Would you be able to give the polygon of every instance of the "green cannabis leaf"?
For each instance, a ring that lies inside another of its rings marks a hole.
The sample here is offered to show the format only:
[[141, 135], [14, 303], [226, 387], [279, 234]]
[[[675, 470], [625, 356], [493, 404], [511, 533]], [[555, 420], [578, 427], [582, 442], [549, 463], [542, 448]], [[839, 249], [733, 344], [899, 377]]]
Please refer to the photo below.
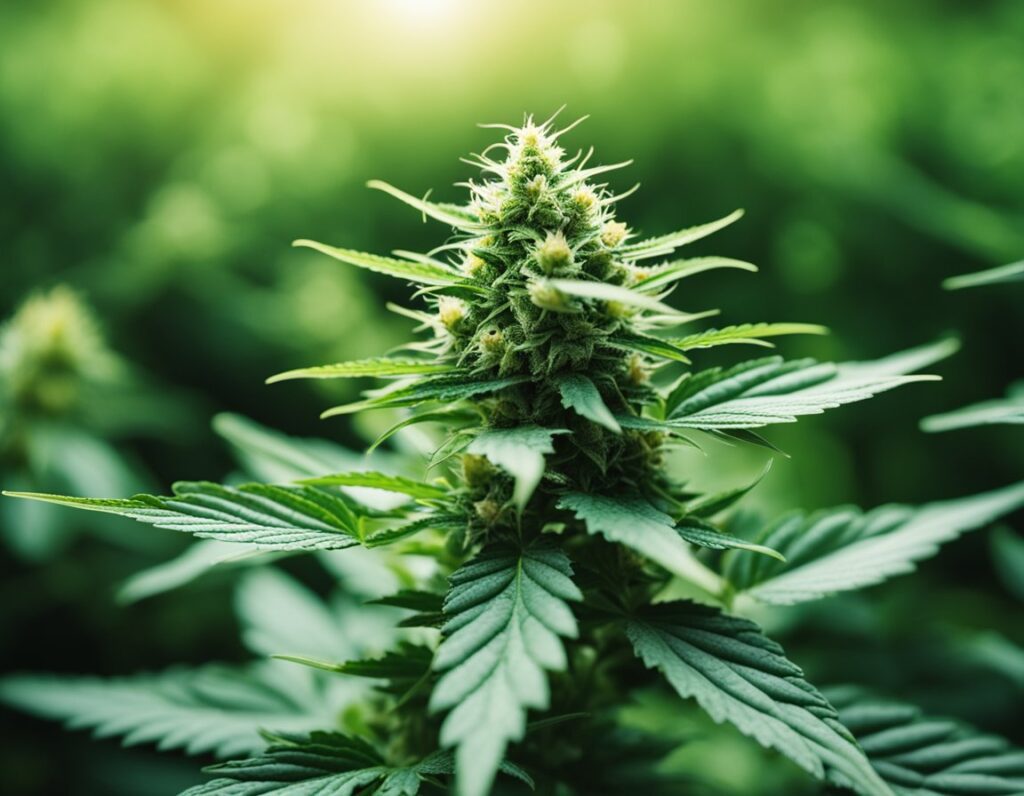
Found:
[[0, 681], [0, 700], [38, 715], [64, 721], [73, 729], [92, 728], [97, 737], [121, 736], [125, 745], [155, 743], [160, 750], [183, 749], [190, 754], [212, 753], [222, 758], [260, 750], [265, 744], [259, 733], [262, 727], [284, 732], [310, 731], [331, 722], [331, 710], [323, 695], [300, 689], [289, 689], [278, 680], [280, 672], [264, 664], [245, 669], [210, 666], [197, 669], [173, 669], [160, 674], [104, 679], [92, 677], [64, 677], [52, 675], [14, 675]]
[[798, 513], [785, 516], [767, 528], [758, 538], [758, 542], [778, 550], [788, 558], [785, 562], [751, 558], [730, 560], [725, 570], [726, 578], [734, 589], [759, 601], [778, 604], [790, 604], [816, 599], [837, 592], [874, 585], [890, 577], [912, 571], [916, 562], [935, 554], [940, 545], [1024, 505], [1024, 482], [994, 491], [957, 500], [939, 502], [916, 508], [894, 505], [881, 507], [866, 513], [850, 508], [828, 510], [808, 516]]
[[566, 657], [560, 637], [575, 638], [578, 633], [576, 621], [566, 602], [580, 600], [583, 596], [572, 582], [569, 560], [557, 549], [540, 547], [518, 551], [486, 550], [451, 576], [452, 587], [445, 599], [444, 638], [433, 665], [442, 675], [433, 690], [430, 701], [431, 710], [451, 710], [441, 728], [441, 744], [456, 747], [459, 793], [471, 796], [488, 793], [494, 775], [504, 755], [506, 744], [524, 737], [526, 709], [546, 709], [550, 699], [545, 670], [565, 670]]
[[627, 633], [636, 652], [647, 667], [659, 669], [681, 696], [694, 698], [718, 722], [727, 721], [765, 745], [777, 749], [814, 776], [870, 794], [888, 794], [891, 790], [880, 780], [828, 701], [803, 679], [802, 671], [785, 657], [782, 648], [765, 637], [753, 623], [695, 603], [677, 602], [656, 606], [628, 622]]
[[855, 736], [876, 770], [890, 785], [897, 794], [928, 794], [936, 796], [969, 796], [985, 794], [992, 796], [1013, 796], [1024, 792], [1024, 750], [1014, 748], [1003, 738], [981, 733], [963, 722], [927, 716], [915, 706], [874, 696], [856, 687], [825, 688], [825, 693], [837, 710], [840, 719]]

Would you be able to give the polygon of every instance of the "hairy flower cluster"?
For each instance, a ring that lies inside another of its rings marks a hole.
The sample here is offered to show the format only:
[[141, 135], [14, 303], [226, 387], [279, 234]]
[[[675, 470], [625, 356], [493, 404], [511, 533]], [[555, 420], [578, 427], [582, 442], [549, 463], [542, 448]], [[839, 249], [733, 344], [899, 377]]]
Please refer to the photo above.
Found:
[[[548, 479], [575, 487], [629, 487], [649, 477], [660, 462], [661, 435], [631, 431], [614, 433], [566, 409], [555, 384], [560, 373], [587, 372], [611, 410], [618, 413], [649, 400], [648, 368], [642, 357], [608, 343], [617, 332], [634, 332], [634, 308], [613, 300], [584, 300], [563, 289], [562, 279], [623, 286], [635, 281], [634, 268], [619, 252], [629, 237], [628, 227], [615, 219], [616, 195], [591, 179], [618, 166], [586, 167], [593, 151], [568, 158], [558, 141], [562, 131], [528, 121], [522, 128], [508, 127], [508, 136], [471, 161], [482, 169], [484, 181], [465, 183], [472, 196], [469, 208], [480, 224], [457, 243], [460, 271], [485, 291], [436, 297], [436, 314], [451, 343], [446, 356], [475, 377], [530, 376], [533, 380], [482, 400], [491, 427], [516, 427], [527, 423], [571, 429], [572, 434], [556, 442], [556, 454], [548, 460]], [[476, 496], [482, 523], [491, 524], [497, 518], [492, 497]]]

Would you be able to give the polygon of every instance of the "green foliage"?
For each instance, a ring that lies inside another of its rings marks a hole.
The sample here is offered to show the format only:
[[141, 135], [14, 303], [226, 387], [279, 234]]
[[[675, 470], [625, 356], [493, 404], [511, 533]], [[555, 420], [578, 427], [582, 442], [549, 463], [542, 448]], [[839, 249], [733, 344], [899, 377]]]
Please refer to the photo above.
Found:
[[[365, 464], [326, 444], [287, 438], [228, 415], [217, 428], [267, 484], [180, 483], [172, 496], [105, 499], [22, 493], [14, 495], [120, 516], [238, 546], [240, 553], [313, 551], [350, 589], [337, 611], [276, 569], [247, 571], [237, 600], [246, 643], [301, 685], [346, 688], [340, 709], [310, 735], [293, 735], [272, 715], [266, 723], [268, 747], [255, 757], [214, 767], [215, 779], [189, 794], [417, 794], [423, 787], [470, 796], [489, 794], [498, 771], [518, 772], [515, 759], [550, 793], [665, 792], [691, 780], [659, 769], [671, 746], [654, 731], [627, 737], [619, 712], [637, 686], [661, 676], [676, 692], [822, 781], [874, 796], [892, 793], [826, 698], [754, 623], [730, 612], [751, 606], [737, 595], [782, 605], [867, 586], [903, 572], [964, 531], [983, 525], [1024, 504], [1024, 485], [916, 509], [891, 505], [865, 514], [851, 508], [785, 518], [761, 531], [721, 518], [759, 482], [734, 484], [702, 495], [674, 476], [670, 455], [675, 438], [690, 430], [771, 448], [749, 429], [790, 422], [933, 376], [908, 376], [957, 350], [949, 339], [870, 362], [827, 363], [771, 357], [691, 371], [686, 352], [737, 342], [765, 346], [777, 335], [823, 333], [809, 324], [743, 324], [679, 335], [678, 329], [717, 312], [681, 312], [669, 299], [680, 278], [717, 268], [755, 270], [745, 262], [711, 257], [649, 264], [738, 220], [740, 211], [714, 222], [641, 240], [615, 214], [617, 196], [595, 178], [627, 165], [587, 166], [590, 155], [567, 156], [552, 123], [527, 122], [472, 160], [482, 172], [465, 205], [432, 202], [375, 181], [374, 186], [454, 230], [447, 242], [427, 255], [399, 250], [391, 257], [299, 241], [346, 264], [412, 282], [417, 308], [392, 307], [418, 323], [419, 338], [395, 355], [287, 371], [270, 380], [344, 377], [394, 380], [324, 414], [328, 418], [376, 408], [390, 414], [377, 441], [424, 454], [400, 467], [387, 455]], [[205, 547], [130, 584], [129, 597], [155, 594], [196, 577], [216, 551]], [[93, 725], [138, 728], [139, 738], [164, 739], [156, 720], [132, 718], [132, 702], [112, 700]], [[9, 683], [10, 699], [33, 709], [45, 699], [28, 681]], [[671, 600], [677, 589], [721, 605]]]
[[979, 732], [963, 722], [926, 716], [917, 707], [896, 701], [875, 697], [857, 688], [827, 688], [826, 693], [836, 708], [840, 719], [855, 736], [874, 767], [897, 794], [928, 794], [932, 796], [1011, 796], [1024, 792], [1024, 750], [1013, 748], [1005, 739]]
[[578, 626], [567, 602], [582, 600], [582, 595], [572, 581], [568, 557], [554, 549], [537, 547], [520, 550], [488, 549], [450, 576], [451, 588], [444, 602], [444, 638], [433, 665], [442, 675], [431, 693], [430, 706], [433, 711], [450, 711], [441, 728], [441, 744], [455, 746], [459, 792], [468, 796], [488, 793], [508, 742], [521, 740], [526, 729], [526, 709], [547, 709], [550, 697], [544, 670], [562, 671], [567, 667], [566, 657], [560, 637], [576, 638]]
[[1024, 383], [1018, 383], [1011, 387], [1006, 398], [986, 401], [964, 407], [953, 411], [924, 418], [921, 423], [921, 427], [924, 431], [937, 432], [994, 424], [1006, 424], [1015, 425], [1024, 424]]
[[778, 550], [787, 557], [785, 562], [735, 558], [728, 562], [725, 574], [732, 588], [757, 600], [777, 604], [791, 604], [820, 598], [833, 593], [873, 585], [893, 576], [913, 571], [916, 562], [935, 554], [940, 545], [1024, 505], [1024, 482], [997, 490], [961, 499], [930, 504], [917, 508], [893, 505], [881, 507], [866, 513], [850, 508], [827, 510], [808, 516], [796, 513], [783, 517], [768, 527], [757, 537], [757, 541]]
[[66, 722], [73, 729], [93, 729], [97, 737], [122, 737], [125, 745], [156, 743], [161, 750], [182, 748], [190, 754], [212, 753], [223, 758], [260, 750], [265, 744], [258, 731], [271, 726], [283, 732], [309, 731], [330, 723], [333, 719], [321, 693], [290, 693], [280, 682], [280, 672], [265, 664], [243, 669], [210, 666], [193, 670], [175, 669], [159, 674], [107, 679], [42, 675], [15, 675], [0, 682], [0, 700], [38, 715]]
[[720, 613], [715, 609], [686, 602], [674, 602], [653, 607], [629, 621], [626, 632], [639, 658], [650, 668], [658, 668], [681, 696], [694, 698], [717, 722], [727, 721], [765, 745], [777, 749], [817, 778], [848, 786], [864, 794], [889, 794], [889, 790], [879, 779], [848, 730], [840, 722], [830, 703], [804, 679], [801, 670], [786, 658], [780, 646], [766, 638], [752, 622]]

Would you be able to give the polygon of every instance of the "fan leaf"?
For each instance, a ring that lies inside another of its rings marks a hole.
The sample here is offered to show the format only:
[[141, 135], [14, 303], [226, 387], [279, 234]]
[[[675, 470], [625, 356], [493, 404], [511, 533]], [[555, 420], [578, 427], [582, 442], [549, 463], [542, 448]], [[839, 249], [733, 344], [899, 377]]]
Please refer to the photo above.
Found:
[[764, 746], [776, 749], [817, 778], [852, 788], [863, 794], [884, 796], [892, 792], [874, 771], [826, 698], [805, 680], [800, 669], [786, 658], [781, 647], [764, 636], [756, 625], [747, 620], [726, 615], [716, 609], [687, 602], [673, 602], [651, 607], [642, 615], [629, 621], [626, 631], [636, 653], [647, 667], [658, 669], [683, 698], [694, 698], [716, 722], [729, 722]]
[[444, 637], [433, 666], [441, 675], [429, 700], [432, 711], [450, 711], [441, 728], [441, 744], [455, 747], [457, 791], [461, 796], [483, 796], [488, 793], [507, 744], [524, 737], [527, 709], [546, 709], [550, 696], [544, 670], [563, 671], [566, 667], [566, 656], [560, 637], [576, 638], [578, 627], [567, 602], [583, 598], [572, 580], [568, 557], [554, 548], [537, 546], [520, 551], [506, 548], [487, 549], [451, 576], [451, 588], [445, 600]]
[[896, 505], [884, 506], [866, 513], [850, 508], [831, 509], [808, 516], [801, 513], [788, 514], [764, 531], [756, 541], [780, 551], [788, 560], [785, 564], [766, 560], [736, 559], [728, 562], [724, 574], [737, 590], [759, 601], [777, 604], [792, 604], [820, 598], [838, 592], [866, 587], [913, 570], [917, 562], [936, 553], [940, 545], [1024, 505], [1024, 481], [1001, 489], [961, 499], [928, 504], [917, 508]]

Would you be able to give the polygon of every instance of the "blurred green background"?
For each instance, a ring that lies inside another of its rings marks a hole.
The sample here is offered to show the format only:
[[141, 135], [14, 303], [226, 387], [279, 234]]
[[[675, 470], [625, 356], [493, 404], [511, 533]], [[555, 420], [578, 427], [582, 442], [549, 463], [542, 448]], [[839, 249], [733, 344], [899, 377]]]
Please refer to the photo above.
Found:
[[[292, 434], [325, 436], [357, 449], [380, 419], [318, 421], [318, 411], [362, 385], [262, 385], [265, 376], [289, 368], [382, 352], [407, 336], [411, 325], [382, 307], [407, 295], [404, 286], [288, 246], [299, 236], [369, 251], [432, 248], [447, 234], [363, 185], [381, 177], [413, 193], [459, 202], [469, 169], [457, 159], [495, 140], [478, 122], [521, 122], [524, 113], [592, 117], [565, 140], [570, 149], [593, 145], [601, 162], [636, 161], [612, 179], [617, 191], [642, 183], [618, 212], [641, 233], [660, 233], [746, 208], [744, 221], [692, 248], [756, 262], [758, 276], [721, 272], [688, 280], [672, 299], [689, 310], [721, 307], [721, 323], [795, 320], [827, 324], [833, 337], [784, 342], [785, 354], [866, 360], [957, 332], [964, 349], [937, 369], [944, 382], [919, 385], [769, 434], [793, 458], [778, 461], [752, 503], [766, 512], [843, 503], [925, 502], [1000, 486], [1024, 475], [1022, 436], [998, 427], [927, 436], [916, 428], [921, 416], [997, 395], [1024, 372], [1024, 292], [1009, 287], [944, 294], [943, 277], [1024, 258], [1024, 4], [1017, 2], [690, 2], [370, 0], [8, 0], [0, 6], [0, 316], [7, 318], [34, 295], [37, 304], [1, 333], [0, 368], [7, 397], [0, 420], [2, 486], [113, 495], [166, 487], [174, 479], [222, 478], [232, 464], [208, 424], [215, 411], [235, 411]], [[169, 597], [118, 608], [115, 589], [131, 573], [177, 554], [188, 540], [137, 526], [64, 515], [30, 516], [5, 507], [0, 620], [3, 668], [110, 674], [245, 657], [231, 610], [231, 577], [211, 578]], [[1024, 740], [1024, 638], [1020, 604], [992, 566], [987, 535], [958, 541], [914, 577], [801, 614], [762, 617], [809, 672], [859, 679]], [[10, 793], [162, 794], [195, 780], [194, 764], [101, 743], [5, 712], [0, 765]], [[680, 461], [698, 484], [750, 477], [763, 463], [762, 453], [714, 447], [713, 456]], [[735, 749], [706, 748], [708, 768]], [[964, 685], [986, 677], [983, 699]], [[58, 372], [29, 373], [41, 357]], [[715, 365], [740, 353], [699, 359]]]

